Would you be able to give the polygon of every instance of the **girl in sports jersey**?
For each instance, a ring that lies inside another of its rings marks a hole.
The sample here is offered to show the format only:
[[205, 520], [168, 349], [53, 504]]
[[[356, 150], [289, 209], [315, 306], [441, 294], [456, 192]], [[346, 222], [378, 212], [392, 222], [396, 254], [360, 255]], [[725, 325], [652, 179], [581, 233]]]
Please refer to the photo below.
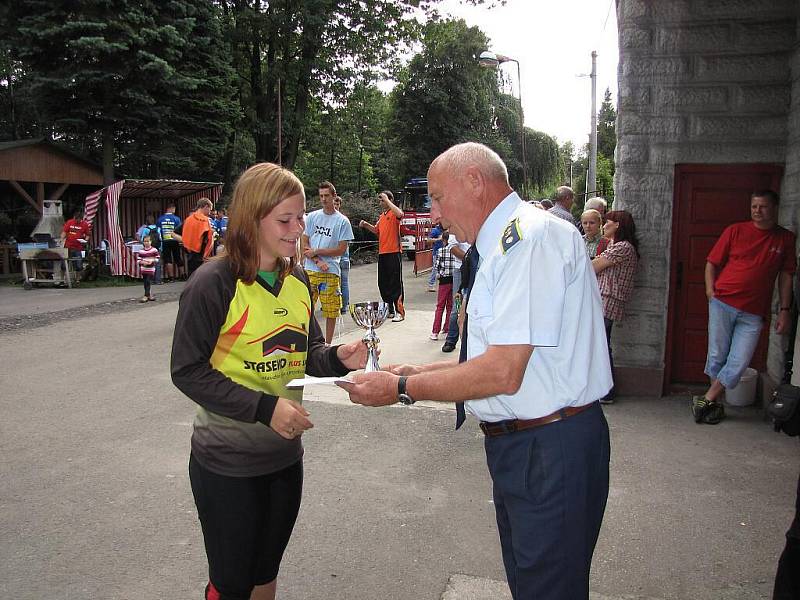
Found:
[[286, 382], [305, 375], [340, 376], [366, 365], [366, 346], [360, 341], [338, 346], [327, 346], [311, 308], [309, 283], [299, 261], [298, 242], [304, 230], [305, 199], [303, 185], [290, 170], [263, 162], [245, 171], [236, 183], [229, 211], [225, 255], [205, 263], [195, 272], [182, 292], [173, 341], [171, 371], [174, 384], [197, 404], [189, 463], [190, 482], [202, 527], [209, 568], [209, 582], [204, 593], [207, 600], [274, 600], [277, 573], [299, 510], [303, 476], [301, 435], [314, 426], [302, 404], [302, 389], [287, 389]]

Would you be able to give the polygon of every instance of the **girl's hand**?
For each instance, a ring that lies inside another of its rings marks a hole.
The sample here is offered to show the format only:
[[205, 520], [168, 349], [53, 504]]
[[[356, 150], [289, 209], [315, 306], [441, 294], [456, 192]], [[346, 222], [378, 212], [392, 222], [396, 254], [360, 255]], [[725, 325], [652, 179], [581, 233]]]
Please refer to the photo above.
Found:
[[365, 343], [359, 339], [350, 343], [341, 345], [337, 349], [337, 357], [348, 369], [353, 370], [361, 369], [366, 366], [367, 356], [367, 347]]
[[307, 429], [313, 428], [313, 424], [307, 417], [311, 414], [303, 408], [300, 404], [287, 398], [279, 397], [272, 416], [269, 426], [282, 437], [289, 439], [293, 439], [299, 436]]
[[424, 372], [421, 367], [417, 365], [405, 364], [393, 364], [385, 367], [384, 366], [382, 370], [388, 371], [396, 375], [401, 376], [409, 376], [417, 374]]

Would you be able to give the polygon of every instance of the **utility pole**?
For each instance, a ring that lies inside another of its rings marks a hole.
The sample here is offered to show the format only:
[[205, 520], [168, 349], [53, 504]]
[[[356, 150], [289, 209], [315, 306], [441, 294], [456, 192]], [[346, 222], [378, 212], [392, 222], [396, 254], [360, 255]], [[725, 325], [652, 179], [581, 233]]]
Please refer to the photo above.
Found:
[[591, 55], [592, 59], [591, 80], [591, 118], [590, 141], [590, 150], [587, 182], [586, 184], [587, 198], [589, 193], [595, 195], [596, 189], [597, 142], [597, 120], [596, 97], [596, 63], [597, 51], [592, 51]]

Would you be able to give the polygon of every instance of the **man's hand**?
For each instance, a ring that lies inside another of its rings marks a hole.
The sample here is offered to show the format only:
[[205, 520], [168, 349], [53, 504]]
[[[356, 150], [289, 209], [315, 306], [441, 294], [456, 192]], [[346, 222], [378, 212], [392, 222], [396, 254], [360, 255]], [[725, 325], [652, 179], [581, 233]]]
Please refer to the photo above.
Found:
[[337, 348], [337, 356], [342, 363], [349, 369], [354, 370], [365, 368], [368, 353], [366, 344], [362, 340], [357, 340], [350, 343], [342, 345]]
[[367, 223], [363, 219], [359, 221], [359, 228], [365, 228], [365, 226]]
[[298, 403], [287, 398], [279, 397], [272, 416], [269, 426], [282, 437], [289, 439], [293, 439], [299, 436], [307, 429], [313, 428], [313, 423], [307, 418], [310, 414]]
[[790, 327], [791, 311], [787, 310], [780, 310], [776, 320], [775, 329], [776, 334], [783, 334], [788, 332]]
[[386, 371], [360, 373], [353, 376], [353, 383], [340, 382], [336, 384], [349, 392], [351, 402], [368, 406], [384, 406], [393, 404], [398, 401], [398, 376]]
[[303, 250], [303, 255], [305, 258], [312, 259], [316, 256], [316, 252], [313, 249], [309, 248], [305, 248], [307, 249]]

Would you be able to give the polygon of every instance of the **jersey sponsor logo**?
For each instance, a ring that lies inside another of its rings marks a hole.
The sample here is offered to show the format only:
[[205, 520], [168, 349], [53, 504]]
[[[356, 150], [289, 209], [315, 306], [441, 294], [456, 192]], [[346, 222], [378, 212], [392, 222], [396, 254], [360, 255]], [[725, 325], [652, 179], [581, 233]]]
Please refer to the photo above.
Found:
[[308, 344], [308, 336], [307, 332], [304, 328], [289, 324], [284, 324], [258, 339], [248, 343], [262, 343], [262, 355], [264, 357], [276, 354], [283, 354], [301, 352], [306, 352]]
[[278, 308], [273, 311], [273, 315], [280, 316], [286, 316], [288, 315], [288, 311], [284, 308]]
[[245, 371], [246, 370], [252, 370], [259, 373], [267, 373], [280, 371], [288, 367], [305, 367], [305, 360], [289, 360], [286, 358], [278, 358], [267, 361], [243, 361]]

